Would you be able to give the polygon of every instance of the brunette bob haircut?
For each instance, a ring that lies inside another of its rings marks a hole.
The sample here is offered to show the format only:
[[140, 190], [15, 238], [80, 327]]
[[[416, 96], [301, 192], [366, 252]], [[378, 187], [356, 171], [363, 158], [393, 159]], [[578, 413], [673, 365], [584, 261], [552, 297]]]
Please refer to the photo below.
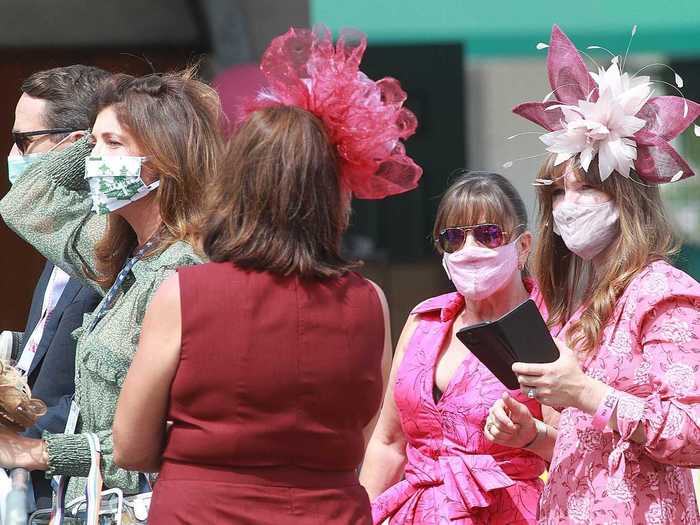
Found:
[[211, 185], [208, 194], [208, 219], [203, 229], [203, 244], [206, 255], [214, 262], [228, 261], [244, 269], [269, 272], [283, 276], [296, 275], [305, 278], [331, 278], [340, 276], [357, 265], [345, 260], [340, 253], [341, 237], [348, 225], [351, 193], [343, 187], [339, 176], [338, 159], [321, 121], [309, 112], [297, 107], [278, 105], [254, 111], [243, 123], [231, 139], [221, 172]]
[[506, 242], [510, 242], [519, 234], [528, 229], [528, 218], [525, 204], [515, 188], [506, 178], [499, 174], [485, 171], [470, 171], [462, 169], [455, 172], [453, 181], [443, 196], [439, 204], [433, 228], [433, 237], [437, 251], [442, 255], [442, 251], [437, 240], [441, 231], [447, 228], [452, 227], [491, 223], [499, 225], [508, 234]]

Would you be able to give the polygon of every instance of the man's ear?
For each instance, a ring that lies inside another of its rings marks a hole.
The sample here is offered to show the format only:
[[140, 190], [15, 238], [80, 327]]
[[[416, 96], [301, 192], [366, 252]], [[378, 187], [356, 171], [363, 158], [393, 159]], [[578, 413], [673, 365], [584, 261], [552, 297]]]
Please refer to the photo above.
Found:
[[79, 130], [77, 131], [71, 132], [69, 136], [67, 137], [65, 142], [69, 144], [75, 143], [76, 142], [86, 136], [88, 132], [88, 130]]

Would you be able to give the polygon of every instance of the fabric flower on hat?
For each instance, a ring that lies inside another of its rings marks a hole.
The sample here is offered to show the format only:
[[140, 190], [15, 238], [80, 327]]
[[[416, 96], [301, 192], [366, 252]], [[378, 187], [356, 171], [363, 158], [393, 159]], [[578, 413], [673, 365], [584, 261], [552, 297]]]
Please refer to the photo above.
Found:
[[639, 177], [650, 183], [673, 182], [693, 175], [692, 170], [669, 142], [689, 126], [700, 114], [700, 105], [679, 96], [652, 96], [652, 82], [648, 76], [632, 76], [621, 71], [618, 57], [614, 57], [608, 69], [599, 68], [598, 73], [589, 73], [580, 54], [565, 34], [555, 25], [552, 31], [549, 45], [539, 43], [538, 48], [548, 48], [547, 66], [549, 81], [553, 91], [541, 102], [529, 102], [516, 106], [513, 111], [550, 131], [540, 137], [548, 152], [556, 153], [555, 164], [560, 164], [578, 155], [583, 169], [588, 170], [592, 162], [597, 158], [600, 176], [603, 181], [614, 171], [628, 178], [632, 169]]
[[293, 105], [306, 110], [318, 117], [324, 125], [330, 141], [336, 149], [340, 163], [340, 176], [343, 183], [358, 198], [377, 199], [416, 188], [423, 170], [407, 155], [402, 141], [413, 135], [417, 127], [417, 120], [414, 114], [403, 105], [407, 97], [398, 80], [387, 77], [375, 82], [358, 69], [367, 44], [365, 34], [352, 30], [342, 30], [334, 47], [330, 30], [320, 25], [312, 30], [292, 28], [286, 33], [274, 39], [265, 52], [260, 66], [269, 87], [260, 92], [255, 101], [247, 107], [247, 113], [275, 104]]

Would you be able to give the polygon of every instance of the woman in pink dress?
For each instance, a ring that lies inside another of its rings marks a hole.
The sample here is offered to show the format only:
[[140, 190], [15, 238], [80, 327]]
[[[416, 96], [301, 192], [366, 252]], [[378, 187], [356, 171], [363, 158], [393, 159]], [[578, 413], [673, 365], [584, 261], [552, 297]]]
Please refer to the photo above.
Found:
[[[386, 396], [377, 426], [368, 445], [360, 479], [370, 495], [374, 523], [407, 524], [507, 524], [534, 523], [542, 482], [538, 477], [544, 470], [545, 462], [533, 453], [492, 444], [484, 438], [482, 430], [490, 405], [508, 390], [454, 337], [459, 328], [486, 320], [496, 319], [527, 299], [535, 291], [532, 281], [522, 278], [532, 239], [527, 229], [527, 215], [522, 201], [511, 184], [499, 174], [471, 172], [460, 177], [447, 191], [439, 207], [434, 229], [437, 249], [443, 256], [443, 265], [458, 291], [426, 300], [411, 312], [398, 344]], [[534, 417], [541, 418], [540, 405], [515, 391], [515, 395]]]
[[[512, 366], [526, 395], [562, 412], [557, 430], [536, 421], [519, 401], [506, 396], [494, 404], [485, 427], [486, 436], [496, 444], [519, 446], [534, 439], [530, 447], [544, 458], [551, 458], [549, 480], [542, 497], [539, 518], [541, 524], [574, 523], [696, 524], [700, 522], [689, 467], [700, 466], [700, 284], [667, 262], [677, 248], [670, 222], [665, 217], [657, 185], [694, 175], [668, 142], [700, 115], [700, 105], [677, 97], [650, 97], [649, 77], [630, 78], [620, 73], [617, 59], [608, 70], [590, 77], [570, 40], [555, 26], [549, 49], [550, 79], [557, 94], [555, 102], [523, 104], [514, 110], [550, 130], [542, 139], [553, 153], [541, 170], [538, 178], [541, 234], [535, 254], [534, 272], [538, 280], [553, 335], [558, 338], [561, 356], [555, 363], [540, 365], [517, 363]], [[509, 430], [514, 424], [519, 428], [518, 434]]]

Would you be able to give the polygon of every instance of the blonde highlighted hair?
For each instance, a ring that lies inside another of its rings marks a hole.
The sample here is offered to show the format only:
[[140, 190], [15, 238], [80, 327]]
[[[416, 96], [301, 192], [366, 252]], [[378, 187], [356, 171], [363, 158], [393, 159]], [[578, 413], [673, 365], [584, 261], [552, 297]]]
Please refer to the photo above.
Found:
[[[577, 159], [554, 166], [555, 155], [551, 155], [539, 171], [539, 179], [557, 180], [563, 176], [570, 165], [579, 180], [609, 195], [615, 202], [619, 211], [619, 233], [608, 250], [609, 256], [603, 265], [595, 268], [590, 261], [584, 261], [568, 249], [560, 236], [554, 234], [552, 217], [554, 185], [538, 186], [538, 213], [540, 237], [533, 258], [533, 272], [537, 280], [549, 313], [549, 327], [564, 324], [581, 304], [585, 305], [581, 317], [572, 324], [566, 335], [567, 344], [581, 351], [590, 352], [598, 346], [605, 326], [612, 314], [617, 300], [637, 274], [653, 261], [668, 260], [679, 250], [679, 243], [665, 214], [658, 187], [627, 179], [615, 172], [601, 183], [596, 161], [585, 172]], [[637, 177], [633, 171], [630, 176]]]

